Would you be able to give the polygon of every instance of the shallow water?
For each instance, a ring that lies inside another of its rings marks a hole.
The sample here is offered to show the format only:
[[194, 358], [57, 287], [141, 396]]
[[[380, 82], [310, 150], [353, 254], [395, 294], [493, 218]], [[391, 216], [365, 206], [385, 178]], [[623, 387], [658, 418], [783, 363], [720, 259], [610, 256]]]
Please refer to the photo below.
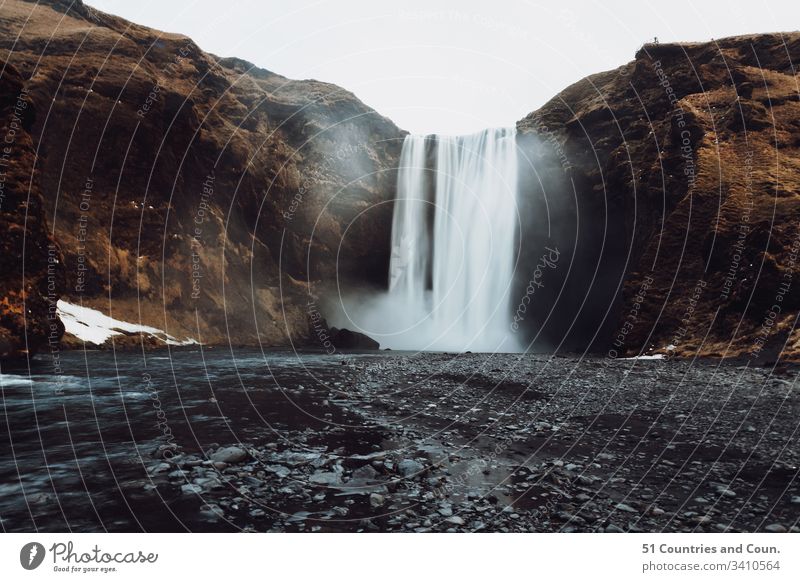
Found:
[[[47, 355], [38, 357], [30, 369], [4, 366], [0, 380], [0, 519], [5, 531], [126, 530], [170, 531], [199, 528], [194, 511], [183, 511], [187, 499], [171, 488], [158, 486], [147, 475], [154, 462], [153, 453], [159, 446], [173, 441], [185, 451], [200, 453], [221, 444], [245, 443], [258, 445], [278, 441], [293, 447], [293, 432], [333, 425], [354, 426], [361, 422], [327, 399], [330, 392], [326, 387], [341, 365], [342, 357], [314, 353], [299, 355], [286, 351], [181, 349], [146, 353], [68, 352], [61, 354], [62, 375], [54, 375]], [[354, 454], [371, 450], [362, 431], [350, 440], [347, 431], [326, 445], [344, 446]], [[295, 445], [300, 451], [309, 444]]]
[[[337, 354], [183, 348], [144, 353], [64, 352], [61, 375], [54, 375], [51, 356], [41, 355], [31, 369], [4, 366], [0, 378], [0, 522], [5, 531], [615, 531], [755, 531], [772, 524], [795, 532], [800, 519], [797, 368], [774, 370], [683, 361], [601, 361], [590, 358], [505, 354], [411, 354], [392, 352]], [[248, 452], [247, 458], [219, 467], [206, 457], [219, 448], [238, 444]], [[179, 447], [177, 456], [166, 464], [156, 452], [170, 442]]]

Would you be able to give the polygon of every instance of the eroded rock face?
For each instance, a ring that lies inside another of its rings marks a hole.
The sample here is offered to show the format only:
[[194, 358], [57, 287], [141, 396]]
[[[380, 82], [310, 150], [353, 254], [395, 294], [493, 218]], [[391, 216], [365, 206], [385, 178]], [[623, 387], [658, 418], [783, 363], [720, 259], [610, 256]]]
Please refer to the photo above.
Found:
[[50, 342], [56, 347], [63, 333], [63, 326], [55, 314], [55, 305], [64, 287], [64, 275], [60, 250], [50, 236], [35, 161], [35, 152], [29, 131], [35, 119], [34, 104], [18, 71], [0, 58], [0, 233], [2, 233], [0, 257], [0, 358], [20, 358], [36, 353]]
[[334, 327], [331, 330], [331, 341], [336, 348], [347, 350], [376, 350], [380, 348], [380, 343], [365, 334], [347, 329], [338, 329]]
[[[589, 347], [621, 355], [673, 346], [676, 354], [772, 359], [781, 351], [786, 358], [800, 356], [800, 335], [795, 324], [800, 302], [797, 256], [800, 240], [800, 174], [796, 168], [800, 153], [800, 103], [795, 65], [800, 59], [800, 33], [736, 37], [705, 44], [645, 45], [632, 62], [616, 70], [594, 75], [575, 84], [518, 123], [521, 144], [540, 172], [523, 182], [530, 221], [522, 235], [529, 261], [535, 261], [547, 246], [558, 246], [563, 260], [550, 276], [529, 319], [541, 343], [573, 349]], [[518, 286], [522, 295], [528, 280], [524, 273]]]
[[314, 81], [293, 81], [234, 58], [221, 59], [203, 52], [188, 38], [139, 26], [76, 2], [26, 2], [14, 0], [5, 4], [0, 22], [0, 58], [7, 58], [22, 74], [32, 98], [43, 106], [31, 129], [39, 150], [39, 167], [47, 212], [54, 217], [55, 236], [64, 249], [68, 300], [94, 307], [116, 318], [159, 327], [177, 338], [192, 337], [205, 343], [266, 344], [304, 343], [309, 340], [306, 305], [319, 287], [341, 278], [384, 284], [388, 267], [391, 215], [398, 159], [403, 135], [396, 126], [340, 87]]
[[[65, 297], [122, 319], [156, 327], [179, 339], [192, 337], [202, 342], [269, 345], [318, 343], [310, 317], [316, 294], [342, 278], [363, 285], [385, 286], [397, 163], [404, 133], [342, 88], [314, 81], [293, 81], [234, 58], [218, 58], [203, 52], [187, 37], [150, 30], [75, 2], [5, 2], [0, 23], [0, 56], [22, 75], [3, 74], [3, 107], [6, 112], [24, 86], [27, 100], [39, 104], [38, 115], [25, 117], [33, 142], [22, 134], [2, 209], [7, 222], [1, 353], [19, 353], [27, 325], [28, 347], [39, 345], [50, 331], [39, 316], [59, 293], [46, 294], [49, 245], [43, 215], [53, 216], [54, 236], [64, 250], [65, 272], [54, 266], [52, 280], [66, 276]], [[797, 173], [799, 105], [794, 64], [800, 56], [800, 34], [764, 34], [701, 44], [645, 45], [631, 64], [581, 80], [517, 124], [523, 152], [521, 256], [513, 302], [519, 299], [519, 333], [542, 349], [597, 350], [622, 356], [657, 350], [684, 355], [745, 356], [763, 359], [800, 354], [800, 335], [794, 324], [800, 301], [796, 289], [800, 183]], [[26, 245], [24, 290], [20, 285], [21, 232], [38, 246]], [[43, 203], [36, 183], [29, 187], [35, 142]], [[32, 315], [24, 325], [21, 296]], [[27, 222], [17, 197], [24, 190]]]

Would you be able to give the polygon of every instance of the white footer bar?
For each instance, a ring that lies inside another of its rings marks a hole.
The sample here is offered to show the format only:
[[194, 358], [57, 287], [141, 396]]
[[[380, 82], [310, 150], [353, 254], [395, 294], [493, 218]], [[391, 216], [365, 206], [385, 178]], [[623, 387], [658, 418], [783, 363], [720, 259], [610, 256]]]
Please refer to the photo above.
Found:
[[4, 534], [0, 536], [0, 579], [5, 580], [173, 580], [245, 580], [255, 578], [266, 580], [322, 580], [326, 582], [463, 580], [548, 580], [660, 580], [800, 580], [800, 536], [775, 534]]

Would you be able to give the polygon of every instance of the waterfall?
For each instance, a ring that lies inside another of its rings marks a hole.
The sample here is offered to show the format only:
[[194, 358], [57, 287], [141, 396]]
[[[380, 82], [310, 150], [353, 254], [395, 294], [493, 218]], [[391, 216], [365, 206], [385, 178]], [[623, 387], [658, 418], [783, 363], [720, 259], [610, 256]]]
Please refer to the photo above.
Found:
[[487, 129], [468, 136], [406, 136], [403, 146], [398, 174], [398, 189], [392, 225], [389, 293], [386, 320], [391, 322], [392, 332], [381, 336], [381, 344], [392, 348], [440, 350], [513, 351], [517, 348], [510, 329], [511, 311], [509, 296], [514, 268], [514, 246], [517, 218], [516, 197], [518, 165], [514, 129]]

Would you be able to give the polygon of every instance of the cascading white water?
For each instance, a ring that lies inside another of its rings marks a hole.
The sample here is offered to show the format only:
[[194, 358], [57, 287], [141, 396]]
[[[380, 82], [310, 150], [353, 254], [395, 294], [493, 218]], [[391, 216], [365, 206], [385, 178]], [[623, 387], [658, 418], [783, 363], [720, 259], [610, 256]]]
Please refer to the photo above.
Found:
[[[430, 349], [490, 351], [513, 351], [516, 347], [510, 328], [511, 318], [509, 296], [514, 266], [514, 244], [516, 223], [517, 157], [514, 129], [487, 129], [469, 136], [407, 136], [403, 144], [398, 179], [398, 191], [393, 220], [389, 294], [384, 322], [390, 321], [393, 330], [379, 338], [382, 345], [396, 349]], [[428, 167], [429, 154], [435, 154], [435, 168]]]
[[426, 217], [429, 206], [426, 194], [426, 144], [428, 140], [425, 136], [409, 135], [404, 140], [398, 172], [398, 193], [403, 192], [397, 198], [393, 215], [392, 232], [392, 252], [390, 260], [390, 292], [403, 309], [416, 310], [426, 303], [426, 285], [430, 260], [430, 239], [426, 222]]

